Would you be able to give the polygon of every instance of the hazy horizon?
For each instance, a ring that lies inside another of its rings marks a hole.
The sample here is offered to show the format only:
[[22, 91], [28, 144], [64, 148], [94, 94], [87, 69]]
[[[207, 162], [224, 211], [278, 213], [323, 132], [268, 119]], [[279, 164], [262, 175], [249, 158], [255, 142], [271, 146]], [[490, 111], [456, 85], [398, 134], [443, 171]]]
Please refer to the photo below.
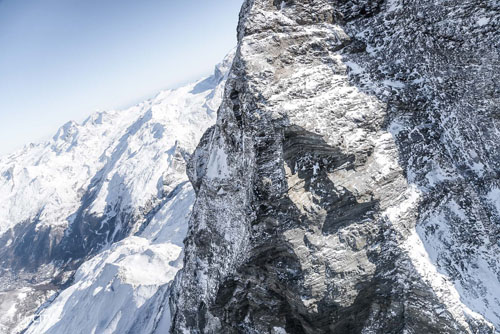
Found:
[[25, 145], [50, 138], [60, 126], [71, 120], [80, 122], [97, 110], [121, 109], [152, 97], [162, 90], [176, 87], [208, 75], [213, 71], [213, 67], [236, 45], [236, 28], [241, 0], [226, 0], [211, 3], [188, 0], [181, 3], [161, 0], [147, 0], [139, 2], [131, 0], [90, 0], [83, 2], [72, 0], [5, 0], [0, 2], [0, 46], [5, 50], [0, 56], [0, 155], [8, 154]]

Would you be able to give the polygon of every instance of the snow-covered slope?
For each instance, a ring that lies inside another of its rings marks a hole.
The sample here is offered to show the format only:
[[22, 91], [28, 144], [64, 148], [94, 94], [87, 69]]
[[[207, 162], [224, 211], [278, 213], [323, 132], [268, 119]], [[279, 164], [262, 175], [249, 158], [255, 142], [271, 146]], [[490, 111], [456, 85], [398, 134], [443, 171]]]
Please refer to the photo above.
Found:
[[[216, 111], [220, 103], [226, 78], [232, 59], [231, 53], [216, 69], [214, 75], [201, 81], [173, 90], [164, 91], [152, 99], [128, 109], [95, 113], [81, 124], [69, 122], [48, 142], [30, 145], [13, 154], [0, 158], [0, 310], [5, 310], [0, 316], [0, 332], [13, 333], [27, 326], [35, 309], [63, 287], [70, 286], [51, 303], [44, 305], [37, 319], [29, 329], [28, 333], [74, 333], [79, 329], [83, 333], [125, 332], [139, 320], [134, 315], [138, 309], [160, 304], [160, 295], [165, 293], [166, 283], [172, 279], [179, 267], [179, 257], [186, 228], [185, 219], [195, 198], [185, 172], [185, 157], [194, 150], [204, 131], [214, 123]], [[125, 314], [120, 305], [125, 303], [132, 305]], [[96, 254], [95, 258], [85, 262], [91, 256]]]
[[130, 236], [115, 244], [83, 264], [77, 271], [72, 285], [60, 293], [54, 301], [40, 311], [36, 319], [26, 332], [31, 334], [70, 333], [80, 334], [149, 333], [167, 333], [170, 325], [170, 316], [168, 307], [169, 283], [174, 277], [181, 265], [182, 242], [187, 230], [187, 223], [194, 200], [194, 192], [189, 184], [184, 183], [179, 191], [155, 216], [144, 232], [137, 236]]

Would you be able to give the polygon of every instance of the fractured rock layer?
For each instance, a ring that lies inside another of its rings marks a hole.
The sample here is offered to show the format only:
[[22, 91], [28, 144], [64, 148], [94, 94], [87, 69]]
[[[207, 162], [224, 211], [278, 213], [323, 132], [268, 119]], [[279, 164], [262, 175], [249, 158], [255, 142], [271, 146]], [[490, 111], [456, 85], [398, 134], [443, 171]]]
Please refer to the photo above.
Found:
[[216, 125], [205, 133], [189, 165], [188, 174], [198, 195], [185, 244], [184, 269], [177, 275], [171, 303], [173, 333], [209, 333], [495, 333], [500, 325], [500, 267], [499, 258], [500, 197], [499, 170], [500, 137], [498, 116], [499, 42], [495, 35], [500, 8], [494, 1], [418, 1], [318, 0], [288, 1], [248, 0], [243, 4], [238, 29], [239, 44]]

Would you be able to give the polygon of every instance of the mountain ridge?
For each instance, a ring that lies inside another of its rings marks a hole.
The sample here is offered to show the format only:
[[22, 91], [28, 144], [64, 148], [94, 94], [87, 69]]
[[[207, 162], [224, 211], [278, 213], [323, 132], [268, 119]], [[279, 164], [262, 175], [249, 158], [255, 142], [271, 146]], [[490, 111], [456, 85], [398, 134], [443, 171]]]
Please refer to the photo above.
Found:
[[[0, 307], [6, 311], [0, 320], [0, 324], [13, 334], [30, 325], [26, 333], [49, 333], [64, 327], [66, 317], [75, 323], [84, 313], [68, 314], [63, 307], [79, 293], [83, 304], [93, 293], [83, 294], [77, 288], [93, 282], [97, 284], [116, 272], [115, 285], [122, 288], [120, 295], [114, 298], [132, 298], [143, 288], [136, 282], [126, 291], [127, 277], [134, 277], [122, 263], [125, 256], [137, 265], [137, 270], [150, 270], [140, 262], [149, 258], [171, 275], [179, 269], [179, 264], [169, 266], [180, 254], [186, 224], [182, 224], [194, 199], [185, 171], [185, 160], [194, 148], [203, 131], [213, 123], [232, 56], [231, 52], [221, 64], [217, 65], [212, 76], [173, 90], [163, 91], [153, 98], [128, 109], [94, 113], [80, 124], [71, 121], [62, 126], [52, 139], [37, 145], [29, 145], [16, 153], [0, 158], [0, 210], [3, 214], [0, 226], [0, 284], [1, 288]], [[160, 303], [154, 300], [156, 288], [166, 292], [165, 276], [157, 275], [157, 280], [139, 300], [153, 298], [150, 303]], [[100, 300], [109, 307], [114, 299], [108, 292], [108, 297]], [[91, 330], [82, 322], [79, 330], [83, 333]], [[37, 311], [36, 320], [30, 324], [35, 312], [45, 301], [50, 301]], [[103, 322], [107, 314], [103, 313], [94, 315]], [[122, 330], [133, 325], [125, 322], [120, 324]], [[60, 323], [52, 322], [60, 316]], [[174, 217], [177, 221], [167, 222]]]

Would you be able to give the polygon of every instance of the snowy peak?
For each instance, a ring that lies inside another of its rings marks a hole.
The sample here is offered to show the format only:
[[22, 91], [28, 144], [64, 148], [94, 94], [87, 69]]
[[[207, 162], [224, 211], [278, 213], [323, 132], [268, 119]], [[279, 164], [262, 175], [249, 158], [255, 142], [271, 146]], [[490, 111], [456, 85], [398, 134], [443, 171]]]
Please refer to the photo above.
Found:
[[[148, 288], [151, 294], [173, 277], [179, 266], [170, 264], [179, 256], [185, 232], [186, 220], [193, 199], [185, 171], [185, 159], [195, 148], [203, 132], [215, 122], [216, 112], [221, 101], [233, 54], [229, 54], [209, 78], [175, 89], [163, 91], [153, 98], [130, 108], [95, 113], [80, 124], [71, 121], [62, 126], [51, 140], [44, 143], [28, 145], [24, 149], [0, 158], [0, 290], [6, 297], [0, 299], [0, 307], [18, 311], [0, 318], [0, 324], [13, 332], [26, 326], [35, 309], [71, 280], [73, 273], [90, 256], [98, 253], [103, 249], [114, 249], [110, 252], [97, 255], [108, 264], [103, 267], [88, 263], [96, 271], [91, 276], [78, 274], [74, 278], [78, 286], [99, 283], [101, 274], [109, 278], [112, 263], [118, 263], [116, 268], [124, 268], [127, 260], [111, 259], [115, 251], [128, 254], [131, 262], [151, 261], [166, 270], [164, 275], [150, 277], [154, 282], [153, 287]], [[45, 333], [57, 330], [44, 320], [30, 331]], [[130, 284], [132, 278], [123, 281], [122, 277], [132, 277], [134, 273], [126, 273], [121, 269], [115, 272], [118, 284]], [[54, 305], [66, 305], [65, 296], [74, 300], [76, 295], [68, 289]], [[112, 244], [135, 234], [139, 237], [124, 242], [123, 246]], [[22, 289], [27, 291], [25, 299], [17, 297]], [[77, 317], [63, 312], [56, 317]], [[134, 284], [127, 291], [135, 295]], [[54, 315], [55, 306], [49, 312], [49, 318]], [[136, 274], [149, 271], [146, 266]], [[142, 295], [143, 302], [152, 295]], [[160, 249], [152, 243], [163, 243]], [[81, 333], [91, 333], [89, 328]], [[45, 285], [51, 289], [40, 289]]]
[[[217, 66], [215, 75], [201, 82], [158, 94], [155, 98], [128, 109], [119, 111], [100, 112], [92, 115], [81, 124], [70, 122], [61, 127], [51, 141], [43, 144], [31, 145], [16, 153], [0, 158], [0, 203], [3, 222], [0, 226], [0, 234], [20, 222], [41, 215], [48, 218], [50, 224], [65, 221], [64, 213], [55, 213], [60, 210], [60, 204], [79, 204], [79, 193], [92, 186], [89, 181], [112, 179], [108, 172], [116, 171], [120, 174], [128, 174], [128, 168], [145, 168], [137, 172], [139, 174], [145, 171], [147, 162], [141, 164], [140, 160], [149, 154], [162, 164], [154, 172], [167, 172], [170, 167], [167, 161], [173, 162], [176, 149], [181, 149], [187, 152], [193, 151], [201, 134], [214, 120], [214, 112], [220, 103], [224, 77], [227, 73], [227, 64], [232, 57], [228, 57], [221, 65]], [[146, 185], [147, 180], [143, 179], [128, 175], [128, 181], [138, 183], [136, 189], [141, 193], [134, 194], [130, 204], [137, 207], [145, 205], [142, 189], [148, 187], [145, 191], [152, 193], [150, 184]], [[204, 82], [206, 89], [202, 91], [195, 89]], [[96, 213], [103, 213], [104, 208], [96, 205]], [[22, 195], [29, 192], [28, 200], [23, 202]], [[98, 200], [105, 200], [106, 195], [102, 194]], [[55, 206], [51, 207], [51, 199], [55, 201]]]

